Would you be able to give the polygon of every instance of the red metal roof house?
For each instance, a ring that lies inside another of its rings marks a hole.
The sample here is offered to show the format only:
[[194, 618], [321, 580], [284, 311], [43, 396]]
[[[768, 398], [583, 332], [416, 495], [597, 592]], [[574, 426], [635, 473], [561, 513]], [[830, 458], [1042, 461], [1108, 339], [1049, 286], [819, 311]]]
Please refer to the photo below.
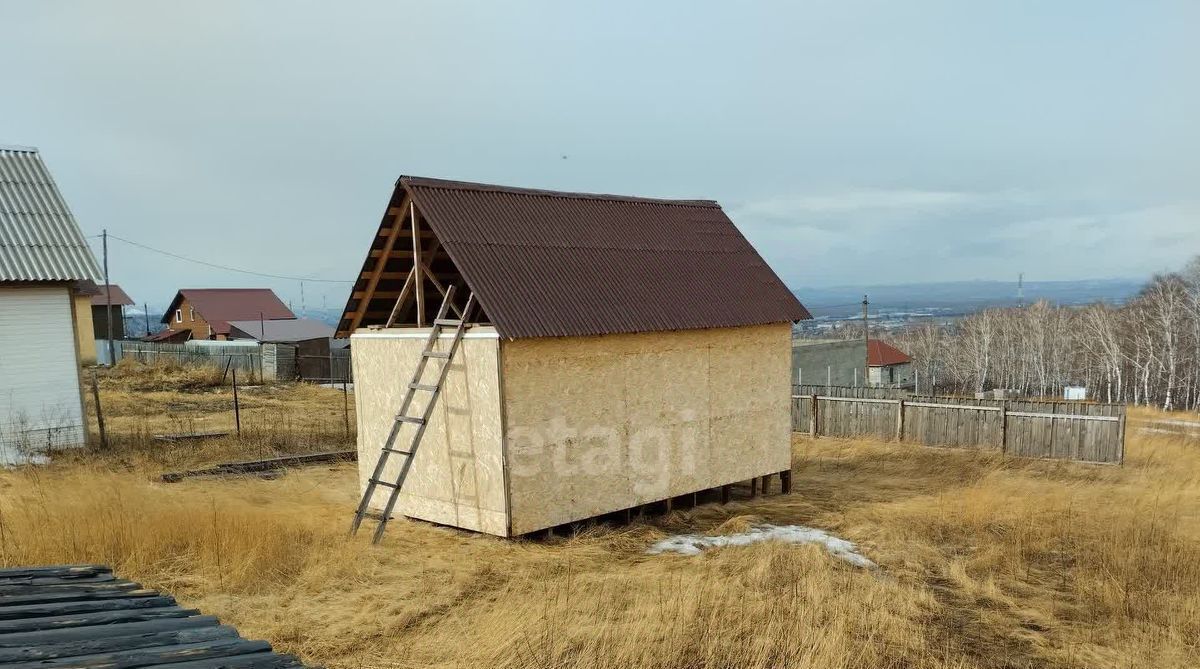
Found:
[[[295, 314], [268, 288], [241, 289], [220, 288], [216, 289], [179, 289], [161, 320], [174, 335], [164, 335], [174, 340], [181, 338], [226, 340], [230, 334], [230, 321], [241, 320], [263, 320], [296, 319]], [[190, 333], [189, 337], [182, 336], [184, 331]]]
[[867, 352], [867, 359], [869, 371], [869, 383], [874, 386], [891, 387], [909, 387], [913, 383], [911, 359], [908, 355], [891, 345], [881, 340], [873, 339], [868, 341]]

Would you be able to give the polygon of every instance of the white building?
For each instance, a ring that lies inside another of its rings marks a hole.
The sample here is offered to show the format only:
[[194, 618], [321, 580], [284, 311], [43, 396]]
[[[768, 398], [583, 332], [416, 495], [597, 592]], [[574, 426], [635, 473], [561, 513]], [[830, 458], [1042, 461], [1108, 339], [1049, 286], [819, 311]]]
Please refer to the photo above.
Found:
[[80, 376], [80, 357], [76, 302], [77, 283], [84, 280], [102, 281], [96, 260], [35, 148], [0, 146], [0, 465], [16, 463], [51, 449], [84, 445], [88, 434]]

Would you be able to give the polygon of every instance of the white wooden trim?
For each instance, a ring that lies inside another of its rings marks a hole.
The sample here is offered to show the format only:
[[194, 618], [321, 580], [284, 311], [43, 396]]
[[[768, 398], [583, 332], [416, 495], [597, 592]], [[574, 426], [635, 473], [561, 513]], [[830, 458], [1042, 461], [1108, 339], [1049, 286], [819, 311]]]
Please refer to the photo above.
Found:
[[[358, 339], [427, 339], [429, 335], [427, 327], [424, 332], [367, 332], [355, 333], [351, 334], [351, 340]], [[494, 331], [473, 332], [468, 329], [463, 335], [463, 339], [499, 339], [499, 333]], [[453, 330], [440, 334], [439, 339], [452, 339], [454, 335]]]

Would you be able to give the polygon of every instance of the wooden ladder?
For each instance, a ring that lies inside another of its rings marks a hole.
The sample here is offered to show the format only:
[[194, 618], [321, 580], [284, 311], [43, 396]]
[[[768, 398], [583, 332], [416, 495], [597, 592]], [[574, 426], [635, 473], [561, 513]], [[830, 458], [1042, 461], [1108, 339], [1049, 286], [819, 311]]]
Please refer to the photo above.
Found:
[[[445, 381], [451, 361], [461, 342], [467, 322], [474, 304], [474, 295], [470, 293], [459, 319], [448, 319], [447, 315], [452, 305], [455, 287], [449, 286], [432, 326], [411, 381], [408, 385], [402, 402], [356, 512], [351, 529], [351, 535], [356, 534], [363, 520], [369, 515], [368, 508], [377, 488], [381, 486], [391, 490], [383, 512], [377, 517], [378, 523], [371, 542], [378, 543], [391, 516]], [[394, 481], [386, 481], [382, 479], [391, 455], [403, 456], [404, 460]], [[430, 359], [442, 360], [434, 384], [423, 383], [423, 377]], [[405, 423], [413, 425], [415, 429], [406, 449], [397, 449], [395, 444]], [[428, 397], [420, 416], [409, 415], [416, 392], [428, 393]], [[448, 350], [435, 350], [444, 328], [455, 328]]]

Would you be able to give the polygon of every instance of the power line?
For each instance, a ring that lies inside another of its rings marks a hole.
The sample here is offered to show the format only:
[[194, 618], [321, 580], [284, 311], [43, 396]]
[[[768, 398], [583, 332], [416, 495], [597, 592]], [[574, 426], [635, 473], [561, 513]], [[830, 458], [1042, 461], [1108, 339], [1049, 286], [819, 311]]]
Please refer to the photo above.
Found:
[[354, 284], [354, 280], [346, 280], [326, 279], [281, 275], [247, 270], [191, 258], [167, 251], [162, 250], [109, 233], [108, 237], [139, 248], [174, 258], [222, 270], [269, 278], [307, 282], [324, 283]]

